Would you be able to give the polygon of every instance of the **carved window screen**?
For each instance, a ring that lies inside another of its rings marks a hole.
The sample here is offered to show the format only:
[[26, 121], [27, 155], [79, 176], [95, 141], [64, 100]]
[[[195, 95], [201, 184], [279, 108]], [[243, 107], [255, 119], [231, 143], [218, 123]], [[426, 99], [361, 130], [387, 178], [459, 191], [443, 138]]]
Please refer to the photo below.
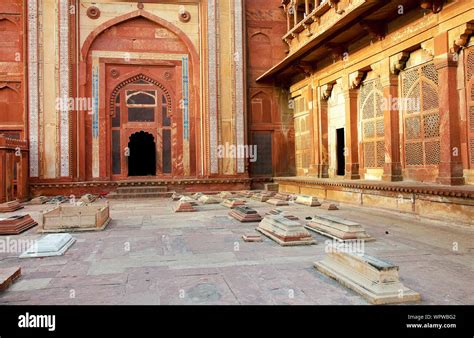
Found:
[[466, 70], [465, 68], [466, 80], [466, 89], [467, 115], [468, 140], [469, 160], [470, 168], [474, 168], [474, 45], [465, 50], [466, 54], [465, 62]]
[[311, 143], [310, 132], [311, 128], [310, 123], [309, 114], [306, 113], [307, 111], [304, 97], [299, 97], [295, 99], [294, 110], [295, 116], [294, 120], [295, 136], [295, 153], [297, 172], [300, 174], [309, 168], [311, 160]]
[[365, 168], [382, 168], [384, 164], [385, 160], [384, 122], [383, 101], [383, 94], [381, 84], [379, 79], [373, 79], [362, 82], [359, 99], [359, 108], [362, 132], [362, 141], [364, 161]]
[[440, 139], [439, 128], [440, 124], [439, 105], [438, 82], [438, 74], [433, 62], [430, 62], [405, 70], [401, 72], [401, 89], [402, 99], [398, 103], [400, 109], [403, 113], [404, 147], [405, 166], [419, 166], [438, 165], [440, 161]]

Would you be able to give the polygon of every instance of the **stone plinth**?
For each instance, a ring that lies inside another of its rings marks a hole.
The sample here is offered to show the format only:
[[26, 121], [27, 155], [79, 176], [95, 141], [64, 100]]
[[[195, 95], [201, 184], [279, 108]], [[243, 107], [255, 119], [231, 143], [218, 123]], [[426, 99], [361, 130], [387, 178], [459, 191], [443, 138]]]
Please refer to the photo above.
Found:
[[336, 204], [332, 203], [324, 203], [321, 208], [325, 210], [332, 211], [339, 210], [339, 208]]
[[261, 221], [256, 229], [279, 244], [283, 246], [306, 245], [316, 244], [316, 240], [314, 240], [309, 232], [299, 223], [288, 219], [280, 215], [268, 215]]
[[198, 205], [197, 201], [192, 198], [187, 196], [183, 196], [180, 200], [179, 198], [179, 202], [183, 202], [191, 204], [192, 206], [196, 206]]
[[0, 292], [4, 291], [5, 290], [18, 279], [21, 275], [21, 268], [19, 267], [14, 267], [10, 268], [4, 268], [0, 269]]
[[18, 201], [11, 201], [4, 203], [0, 204], [0, 213], [14, 212], [15, 211], [24, 208]]
[[400, 282], [398, 273], [399, 267], [385, 261], [365, 255], [334, 251], [327, 254], [328, 255], [321, 261], [315, 263], [316, 269], [339, 282], [343, 285], [353, 290], [373, 304], [389, 304], [420, 301], [420, 294], [407, 288]]
[[30, 215], [17, 215], [19, 216], [14, 216], [7, 218], [0, 218], [0, 235], [16, 235], [21, 233], [39, 224], [33, 220]]
[[272, 192], [263, 192], [259, 193], [253, 194], [251, 198], [254, 200], [262, 202], [265, 202], [271, 198], [276, 193]]
[[213, 196], [207, 195], [203, 195], [197, 200], [200, 202], [204, 204], [217, 204], [221, 202], [221, 201]]
[[299, 220], [299, 218], [291, 214], [286, 211], [285, 211], [278, 209], [272, 209], [266, 214], [269, 215], [279, 215], [284, 217], [290, 220], [297, 221]]
[[295, 203], [313, 207], [316, 206], [321, 206], [321, 204], [316, 197], [312, 196], [302, 195], [298, 195], [295, 201]]
[[97, 196], [90, 194], [86, 194], [82, 196], [80, 200], [82, 202], [88, 204], [92, 203], [97, 200]]
[[36, 241], [29, 249], [20, 256], [20, 258], [35, 258], [44, 257], [61, 256], [74, 244], [75, 240], [70, 234], [49, 234]]
[[344, 241], [347, 240], [360, 240], [371, 241], [376, 240], [367, 234], [364, 228], [358, 223], [347, 220], [339, 217], [326, 215], [320, 216], [314, 216], [311, 221], [306, 224], [306, 228], [328, 237]]
[[108, 225], [111, 219], [109, 213], [109, 205], [97, 204], [96, 205], [74, 206], [60, 206], [50, 211], [43, 214], [43, 223], [40, 232], [60, 232], [93, 231], [101, 231]]
[[244, 197], [249, 198], [254, 194], [254, 192], [247, 190], [243, 191], [239, 191], [239, 194]]
[[175, 207], [173, 208], [174, 212], [192, 212], [196, 211], [196, 210], [191, 203], [187, 202], [179, 201]]
[[261, 221], [261, 217], [257, 212], [257, 211], [249, 207], [245, 206], [238, 206], [229, 213], [229, 215], [238, 220], [241, 222], [257, 222]]
[[287, 206], [290, 204], [287, 201], [279, 199], [273, 198], [271, 198], [266, 201], [266, 202], [272, 205], [277, 206]]
[[236, 208], [236, 207], [245, 205], [247, 203], [243, 200], [241, 200], [233, 198], [229, 198], [225, 200], [220, 204], [231, 209]]
[[220, 192], [217, 196], [222, 199], [232, 198], [235, 195], [232, 193], [227, 191], [224, 191]]
[[29, 204], [32, 205], [41, 205], [47, 203], [49, 200], [49, 198], [45, 196], [39, 196], [30, 200]]

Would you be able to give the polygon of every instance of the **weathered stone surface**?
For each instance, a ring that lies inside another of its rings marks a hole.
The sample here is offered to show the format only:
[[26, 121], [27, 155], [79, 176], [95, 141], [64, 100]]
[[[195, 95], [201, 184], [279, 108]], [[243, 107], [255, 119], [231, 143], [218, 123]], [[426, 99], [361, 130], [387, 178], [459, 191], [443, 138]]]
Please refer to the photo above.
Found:
[[85, 203], [88, 204], [92, 203], [97, 200], [97, 196], [90, 194], [85, 194], [81, 197], [80, 201]]
[[30, 215], [17, 215], [7, 218], [0, 218], [0, 235], [16, 235], [21, 233], [37, 225], [37, 223], [32, 219]]
[[241, 222], [257, 222], [261, 221], [261, 217], [256, 210], [246, 206], [238, 206], [229, 213], [229, 215], [238, 220]]
[[334, 279], [338, 281], [343, 285], [353, 290], [373, 304], [387, 304], [419, 301], [421, 299], [420, 294], [407, 288], [400, 282], [398, 273], [399, 267], [385, 261], [370, 256], [359, 254], [349, 253], [333, 250], [321, 261], [315, 263], [316, 269]]
[[177, 201], [181, 199], [183, 197], [182, 195], [177, 193], [173, 193], [172, 197], [171, 195], [171, 200], [173, 201]]
[[278, 187], [279, 187], [278, 183], [266, 183], [264, 186], [265, 190], [267, 191], [278, 192]]
[[242, 237], [242, 239], [246, 242], [261, 242], [263, 241], [261, 236], [260, 235], [248, 234], [244, 234]]
[[204, 195], [203, 193], [199, 192], [194, 194], [193, 193], [192, 197], [194, 200], [198, 200], [200, 197]]
[[7, 202], [0, 204], [0, 213], [4, 213], [11, 212], [24, 208], [23, 207], [20, 202], [16, 201], [11, 201]]
[[268, 215], [258, 224], [257, 230], [283, 246], [304, 245], [316, 244], [316, 240], [314, 240], [309, 232], [299, 223], [288, 219], [279, 215]]
[[242, 206], [246, 204], [246, 201], [234, 198], [229, 198], [225, 200], [220, 204], [224, 206], [232, 209], [238, 207], [238, 206]]
[[184, 202], [189, 203], [193, 206], [197, 206], [199, 204], [194, 199], [188, 196], [183, 196], [180, 200], [179, 198], [179, 202]]
[[216, 204], [220, 203], [220, 200], [213, 196], [207, 195], [203, 195], [197, 200], [200, 202], [204, 204]]
[[46, 203], [49, 204], [61, 204], [69, 200], [65, 197], [61, 195], [53, 197]]
[[322, 209], [330, 211], [339, 210], [339, 208], [336, 204], [332, 203], [325, 203], [322, 205]]
[[191, 203], [187, 202], [179, 201], [175, 207], [173, 208], [174, 212], [192, 212], [196, 211], [196, 210]]
[[277, 206], [286, 206], [290, 204], [287, 201], [279, 199], [273, 198], [271, 198], [266, 201], [266, 202], [272, 205]]
[[341, 240], [360, 240], [371, 241], [376, 240], [368, 235], [363, 227], [358, 223], [347, 220], [339, 217], [327, 215], [322, 215], [320, 216], [314, 216], [311, 221], [308, 222], [305, 227], [310, 230], [314, 231], [323, 235], [329, 237]]
[[225, 191], [220, 192], [217, 196], [219, 196], [217, 197], [224, 199], [231, 198], [235, 195], [231, 192]]
[[266, 193], [259, 193], [252, 195], [251, 199], [262, 202], [265, 202], [271, 198], [271, 195]]
[[74, 244], [75, 240], [70, 234], [49, 234], [36, 241], [29, 249], [20, 256], [20, 258], [34, 258], [56, 256], [61, 256]]
[[14, 267], [12, 268], [4, 268], [0, 269], [0, 292], [4, 291], [21, 276], [21, 268], [19, 267]]
[[314, 206], [321, 206], [321, 204], [316, 197], [312, 196], [304, 195], [300, 195], [296, 197], [295, 203], [313, 207]]
[[254, 193], [253, 191], [249, 190], [245, 190], [237, 192], [242, 196], [248, 198], [250, 198]]
[[49, 198], [45, 196], [39, 196], [30, 200], [29, 204], [32, 205], [41, 205], [47, 203], [49, 200]]
[[299, 220], [299, 218], [289, 213], [289, 212], [278, 209], [272, 209], [266, 214], [269, 215], [279, 215], [284, 217], [290, 220], [297, 221]]
[[87, 231], [101, 231], [108, 225], [111, 219], [109, 213], [109, 206], [106, 204], [95, 204], [97, 205], [77, 206], [59, 206], [53, 210], [50, 211], [43, 214], [43, 223], [40, 232], [54, 232]]
[[285, 201], [289, 201], [290, 199], [290, 195], [279, 193], [278, 193], [274, 195], [273, 198], [278, 199]]

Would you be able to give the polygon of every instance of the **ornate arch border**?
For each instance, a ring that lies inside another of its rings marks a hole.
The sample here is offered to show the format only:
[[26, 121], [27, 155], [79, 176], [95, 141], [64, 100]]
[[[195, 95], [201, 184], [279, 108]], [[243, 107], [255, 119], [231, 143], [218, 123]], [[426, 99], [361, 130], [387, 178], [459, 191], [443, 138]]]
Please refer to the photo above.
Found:
[[142, 73], [135, 75], [130, 77], [124, 80], [117, 85], [112, 92], [110, 96], [109, 106], [109, 110], [111, 117], [114, 113], [114, 110], [116, 97], [120, 90], [129, 84], [131, 84], [139, 80], [144, 80], [151, 83], [155, 85], [163, 91], [167, 100], [167, 105], [168, 113], [171, 114], [172, 112], [172, 98], [167, 88], [160, 82]]
[[89, 52], [92, 45], [96, 38], [102, 34], [106, 30], [111, 27], [131, 19], [142, 17], [166, 28], [178, 36], [186, 46], [191, 56], [193, 64], [198, 60], [198, 54], [195, 47], [191, 41], [182, 30], [177, 27], [168, 21], [161, 18], [151, 13], [144, 10], [138, 10], [119, 16], [113, 19], [109, 20], [95, 28], [88, 36], [84, 42], [81, 51], [83, 61], [86, 61]]

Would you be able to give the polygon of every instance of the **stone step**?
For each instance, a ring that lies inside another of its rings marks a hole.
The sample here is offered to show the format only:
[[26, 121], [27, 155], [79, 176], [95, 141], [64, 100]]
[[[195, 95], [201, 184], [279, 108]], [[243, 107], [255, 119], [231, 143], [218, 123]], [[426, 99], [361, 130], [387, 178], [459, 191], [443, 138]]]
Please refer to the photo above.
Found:
[[121, 187], [117, 188], [117, 192], [118, 194], [122, 194], [139, 193], [139, 194], [146, 193], [159, 193], [168, 192], [167, 186], [129, 186], [125, 187]]
[[109, 199], [125, 199], [144, 198], [170, 198], [173, 194], [173, 192], [153, 192], [131, 193], [117, 193], [113, 192], [107, 195], [108, 200]]

